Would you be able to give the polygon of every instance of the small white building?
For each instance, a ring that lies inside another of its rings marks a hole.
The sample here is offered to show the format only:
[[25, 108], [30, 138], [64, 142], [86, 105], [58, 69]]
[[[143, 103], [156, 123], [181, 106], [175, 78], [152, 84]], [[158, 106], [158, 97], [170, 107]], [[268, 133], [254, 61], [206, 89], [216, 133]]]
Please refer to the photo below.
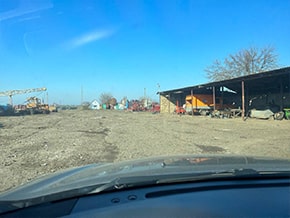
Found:
[[93, 100], [90, 105], [89, 108], [95, 110], [99, 110], [100, 109], [100, 105], [98, 101], [97, 100]]

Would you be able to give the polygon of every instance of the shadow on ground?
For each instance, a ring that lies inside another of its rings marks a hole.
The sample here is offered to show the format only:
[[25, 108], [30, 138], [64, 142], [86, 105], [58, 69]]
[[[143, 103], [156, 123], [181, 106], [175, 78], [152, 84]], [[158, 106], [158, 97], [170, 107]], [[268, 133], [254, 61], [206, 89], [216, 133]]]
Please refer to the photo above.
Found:
[[196, 146], [202, 150], [202, 153], [214, 153], [223, 152], [226, 150], [222, 148], [217, 146], [211, 146], [201, 145], [195, 144], [195, 146]]

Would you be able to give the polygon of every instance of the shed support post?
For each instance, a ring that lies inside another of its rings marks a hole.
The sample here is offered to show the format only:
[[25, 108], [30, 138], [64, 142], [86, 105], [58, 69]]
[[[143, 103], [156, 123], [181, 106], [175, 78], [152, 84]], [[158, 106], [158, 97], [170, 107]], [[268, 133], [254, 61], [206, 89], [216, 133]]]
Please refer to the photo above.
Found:
[[224, 109], [224, 104], [223, 106], [224, 98], [224, 86], [222, 86], [221, 100], [220, 105], [221, 103], [221, 108]]
[[282, 111], [284, 106], [283, 103], [283, 85], [281, 77], [280, 80], [280, 111]]
[[216, 110], [216, 103], [215, 98], [216, 100], [215, 91], [215, 86], [213, 86], [213, 102], [214, 110]]
[[245, 111], [245, 91], [244, 86], [244, 82], [243, 80], [241, 84], [242, 88], [242, 118], [244, 121]]
[[193, 90], [191, 88], [191, 107], [192, 117], [194, 115], [193, 106]]

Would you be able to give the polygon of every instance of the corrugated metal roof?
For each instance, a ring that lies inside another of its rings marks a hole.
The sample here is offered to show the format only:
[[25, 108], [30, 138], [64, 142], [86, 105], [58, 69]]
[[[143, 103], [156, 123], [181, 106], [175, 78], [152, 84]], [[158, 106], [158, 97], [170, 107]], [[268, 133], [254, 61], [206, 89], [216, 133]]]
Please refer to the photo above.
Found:
[[194, 93], [195, 92], [208, 92], [213, 87], [221, 87], [223, 86], [238, 93], [241, 93], [241, 81], [245, 81], [245, 87], [253, 93], [261, 93], [279, 91], [280, 89], [280, 82], [284, 86], [289, 89], [290, 77], [290, 67], [281, 68], [269, 71], [240, 77], [235, 78], [221, 81], [213, 82], [202, 84], [186, 87], [158, 92], [162, 95], [174, 94], [185, 93], [190, 93], [192, 89]]

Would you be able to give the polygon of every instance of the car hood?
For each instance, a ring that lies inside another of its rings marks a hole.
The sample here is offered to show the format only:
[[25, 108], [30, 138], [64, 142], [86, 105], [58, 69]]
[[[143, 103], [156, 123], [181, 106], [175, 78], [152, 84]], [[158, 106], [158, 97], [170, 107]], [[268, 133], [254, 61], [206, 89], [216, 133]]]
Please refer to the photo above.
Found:
[[128, 161], [116, 163], [102, 163], [94, 164], [73, 168], [49, 175], [37, 179], [27, 184], [0, 194], [0, 202], [15, 201], [19, 201], [25, 199], [31, 199], [71, 190], [76, 190], [108, 183], [118, 178], [135, 178], [139, 176], [150, 176], [157, 177], [161, 175], [171, 175], [183, 173], [187, 173], [196, 174], [208, 172], [222, 172], [234, 169], [253, 169], [259, 171], [290, 171], [290, 160], [255, 157], [235, 156], [189, 155], [180, 155], [178, 156], [174, 156], [158, 157]]

